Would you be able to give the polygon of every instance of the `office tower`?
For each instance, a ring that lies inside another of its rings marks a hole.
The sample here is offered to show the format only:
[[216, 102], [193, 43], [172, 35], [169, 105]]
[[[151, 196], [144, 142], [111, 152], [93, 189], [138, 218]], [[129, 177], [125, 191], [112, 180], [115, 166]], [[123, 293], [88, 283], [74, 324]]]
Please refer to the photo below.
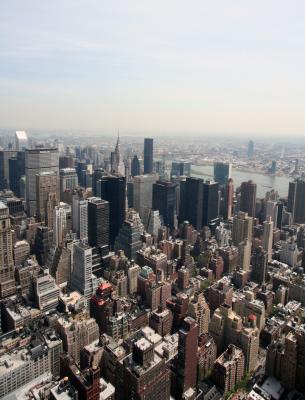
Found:
[[92, 197], [88, 199], [88, 242], [90, 246], [94, 247], [99, 246], [97, 247], [109, 246], [109, 202], [97, 197]]
[[242, 182], [241, 186], [240, 199], [240, 211], [246, 212], [251, 217], [255, 217], [256, 199], [256, 194], [257, 186], [253, 181], [249, 180], [248, 182]]
[[172, 177], [176, 176], [175, 177], [185, 176], [190, 177], [191, 173], [191, 163], [189, 162], [179, 161], [181, 162], [172, 162], [171, 175]]
[[187, 221], [193, 225], [195, 229], [200, 230], [202, 227], [202, 221], [203, 199], [203, 180], [199, 178], [190, 177], [185, 179], [187, 180], [181, 182], [180, 187], [180, 197], [179, 220], [181, 223]]
[[183, 321], [182, 326], [178, 332], [179, 337], [178, 342], [177, 376], [177, 393], [179, 399], [183, 398], [183, 395], [187, 390], [195, 387], [197, 379], [197, 366], [195, 361], [194, 363], [194, 357], [197, 353], [198, 347], [198, 326], [195, 320], [190, 317], [186, 317]]
[[37, 174], [36, 177], [36, 196], [35, 194], [36, 202], [36, 213], [39, 218], [42, 222], [46, 222], [47, 218], [47, 202], [50, 198], [50, 195], [54, 194], [55, 202], [55, 206], [59, 201], [59, 185], [58, 174], [54, 171], [45, 171]]
[[15, 147], [17, 151], [22, 151], [29, 147], [29, 144], [28, 137], [25, 131], [16, 131], [15, 134]]
[[266, 221], [270, 216], [272, 220], [276, 225], [278, 210], [278, 204], [276, 201], [268, 200], [265, 203], [265, 217]]
[[137, 212], [131, 211], [124, 222], [120, 230], [115, 242], [114, 251], [123, 250], [125, 255], [131, 260], [135, 260], [137, 251], [143, 247], [143, 243], [141, 240], [141, 236], [144, 230], [143, 224], [142, 224], [139, 216]]
[[188, 313], [188, 315], [194, 319], [197, 323], [198, 324], [199, 334], [206, 333], [208, 332], [208, 328], [210, 320], [210, 310], [208, 305], [203, 294], [203, 292], [196, 292], [193, 297], [189, 304]]
[[213, 220], [217, 219], [219, 216], [219, 186], [217, 182], [207, 181], [203, 183], [203, 199], [202, 222], [202, 226], [206, 226]]
[[78, 178], [78, 182], [81, 187], [86, 187], [86, 181], [87, 167], [88, 167], [86, 162], [85, 160], [81, 160], [76, 163], [76, 170]]
[[272, 261], [272, 257], [273, 237], [273, 226], [274, 224], [271, 217], [267, 217], [269, 218], [263, 223], [263, 237], [262, 244], [264, 249], [267, 253], [268, 257], [268, 262], [270, 262]]
[[77, 236], [81, 241], [85, 241], [85, 243], [88, 239], [88, 200], [83, 199], [78, 196], [79, 195], [74, 195], [72, 201], [72, 228], [73, 232], [77, 234]]
[[153, 236], [155, 240], [157, 240], [161, 226], [162, 225], [160, 217], [159, 212], [158, 210], [150, 210], [146, 230], [149, 234]]
[[110, 246], [114, 246], [115, 239], [125, 219], [126, 197], [126, 184], [125, 177], [119, 176], [112, 176], [105, 176], [98, 182], [97, 187], [100, 188], [101, 198], [109, 203], [109, 240]]
[[111, 173], [120, 175], [125, 176], [125, 166], [121, 155], [120, 144], [120, 139], [118, 135], [116, 146], [114, 151], [112, 152], [111, 153]]
[[301, 224], [305, 223], [305, 206], [304, 208], [305, 200], [305, 180], [299, 179], [289, 183], [288, 206], [286, 211], [292, 212], [293, 222], [297, 224]]
[[233, 206], [234, 186], [232, 177], [230, 178], [225, 185], [224, 192], [224, 219], [229, 219], [232, 217], [233, 207]]
[[60, 170], [60, 194], [62, 197], [62, 193], [67, 190], [71, 190], [72, 191], [78, 187], [78, 177], [75, 168], [63, 168], [61, 169]]
[[63, 155], [59, 156], [59, 168], [61, 169], [70, 168], [74, 168], [74, 159], [72, 155]]
[[101, 194], [97, 192], [99, 191], [96, 189], [100, 189], [100, 187], [98, 187], [98, 183], [100, 179], [102, 179], [103, 176], [107, 175], [104, 169], [102, 168], [98, 168], [93, 171], [92, 178], [92, 188], [93, 196], [101, 197]]
[[8, 207], [2, 202], [0, 202], [0, 222], [1, 220], [0, 229], [0, 297], [3, 298], [11, 295], [15, 293], [15, 289], [14, 265], [13, 252], [12, 233], [10, 220]]
[[251, 217], [245, 212], [240, 211], [237, 215], [234, 216], [233, 221], [232, 236], [232, 240], [234, 245], [237, 246], [246, 239], [252, 242], [253, 226], [253, 218]]
[[289, 182], [288, 196], [287, 209], [288, 212], [293, 213], [295, 204], [295, 198], [297, 183], [297, 181], [292, 181], [294, 182]]
[[152, 208], [155, 210], [159, 210], [160, 215], [163, 219], [164, 225], [172, 229], [177, 227], [177, 184], [170, 182], [160, 180], [153, 184], [153, 193]]
[[232, 164], [228, 163], [218, 162], [214, 162], [214, 181], [218, 183], [220, 184], [218, 185], [224, 185], [226, 184], [228, 180], [232, 178]]
[[134, 155], [134, 156], [131, 163], [131, 176], [133, 177], [139, 175], [140, 175], [140, 162], [137, 156], [138, 155]]
[[254, 156], [254, 143], [251, 139], [248, 144], [248, 157], [251, 158]]
[[253, 281], [258, 283], [260, 284], [265, 283], [266, 277], [267, 277], [268, 259], [268, 253], [262, 248], [264, 247], [259, 247], [254, 249], [252, 256], [252, 277]]
[[231, 390], [241, 381], [244, 375], [244, 356], [242, 350], [232, 344], [231, 344], [223, 354], [215, 361], [212, 372], [212, 381], [224, 391], [224, 394], [228, 393]]
[[238, 246], [238, 260], [237, 265], [238, 269], [240, 269], [244, 271], [249, 271], [250, 266], [251, 256], [252, 243], [250, 240], [246, 239], [245, 240], [239, 243]]
[[87, 300], [91, 297], [96, 289], [97, 285], [97, 281], [92, 272], [92, 248], [82, 242], [73, 245], [73, 270], [71, 275], [70, 286], [73, 290], [79, 291], [85, 298]]
[[277, 165], [275, 160], [272, 160], [271, 170], [271, 174], [275, 175], [274, 174], [276, 173]]
[[17, 151], [13, 150], [3, 150], [1, 151], [0, 152], [0, 190], [6, 189], [8, 188], [10, 184], [9, 179], [9, 160], [12, 158], [16, 158], [18, 153]]
[[69, 227], [69, 223], [68, 219], [71, 218], [71, 210], [70, 206], [65, 203], [61, 203], [57, 206], [55, 206], [53, 214], [53, 245], [56, 246], [61, 246], [63, 243], [67, 233], [70, 231]]
[[25, 173], [25, 154], [23, 151], [17, 153], [17, 156], [9, 159], [9, 186], [10, 188], [14, 193], [17, 197], [22, 197], [21, 194], [20, 185], [20, 181], [22, 177]]
[[144, 337], [142, 337], [134, 343], [132, 354], [130, 354], [121, 360], [119, 362], [118, 370], [122, 372], [118, 378], [119, 380], [116, 386], [118, 390], [116, 393], [118, 400], [133, 399], [142, 400], [149, 399], [168, 400], [170, 397], [170, 372], [165, 363], [165, 359], [161, 357], [155, 352], [153, 344], [149, 340]]
[[141, 175], [134, 177], [134, 191], [133, 196], [134, 194], [133, 202], [134, 208], [139, 214], [144, 226], [147, 226], [149, 213], [152, 207], [153, 188], [153, 184], [157, 181], [159, 175], [153, 174], [148, 174], [146, 175]]
[[145, 138], [144, 141], [144, 174], [149, 174], [153, 172], [153, 139], [151, 138]]
[[34, 288], [35, 306], [39, 309], [44, 313], [50, 311], [55, 310], [58, 305], [60, 289], [56, 284], [54, 278], [47, 272], [42, 275], [34, 278]]
[[59, 167], [58, 150], [55, 148], [38, 148], [36, 149], [27, 149], [25, 157], [26, 188], [26, 193], [27, 211], [29, 216], [35, 215], [37, 209], [36, 186], [36, 175], [45, 172], [49, 172], [54, 171], [58, 176], [59, 172]]

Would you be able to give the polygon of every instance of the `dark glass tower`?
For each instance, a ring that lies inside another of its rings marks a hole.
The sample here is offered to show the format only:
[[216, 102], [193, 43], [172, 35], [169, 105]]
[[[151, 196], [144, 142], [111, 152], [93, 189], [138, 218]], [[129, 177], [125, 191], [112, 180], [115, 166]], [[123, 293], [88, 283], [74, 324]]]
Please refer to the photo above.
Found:
[[148, 174], [153, 172], [153, 139], [151, 138], [145, 138], [144, 141], [144, 174]]
[[109, 203], [106, 201], [98, 197], [92, 197], [88, 199], [88, 242], [90, 246], [94, 247], [98, 246], [99, 247], [108, 246], [109, 242]]
[[174, 183], [166, 181], [158, 181], [153, 184], [153, 196], [152, 209], [159, 210], [160, 215], [163, 217], [164, 224], [171, 229], [175, 228], [175, 224], [177, 212], [177, 185]]
[[140, 162], [137, 156], [138, 155], [134, 155], [134, 156], [131, 162], [131, 176], [136, 176], [140, 175]]
[[202, 218], [202, 222], [203, 226], [207, 226], [211, 221], [217, 219], [219, 216], [219, 184], [216, 182], [206, 181], [203, 185], [203, 203]]
[[257, 186], [253, 181], [249, 180], [248, 182], [242, 182], [241, 187], [240, 207], [240, 211], [247, 212], [249, 216], [254, 217], [255, 217], [256, 199], [256, 194]]
[[109, 202], [109, 238], [110, 246], [113, 247], [116, 238], [123, 223], [125, 218], [126, 196], [126, 190], [125, 177], [112, 175], [104, 176], [99, 182], [98, 180], [97, 188], [100, 192], [101, 198]]
[[202, 218], [203, 196], [203, 179], [190, 177], [180, 183], [180, 197], [179, 220], [181, 222], [188, 221], [199, 231], [202, 227]]

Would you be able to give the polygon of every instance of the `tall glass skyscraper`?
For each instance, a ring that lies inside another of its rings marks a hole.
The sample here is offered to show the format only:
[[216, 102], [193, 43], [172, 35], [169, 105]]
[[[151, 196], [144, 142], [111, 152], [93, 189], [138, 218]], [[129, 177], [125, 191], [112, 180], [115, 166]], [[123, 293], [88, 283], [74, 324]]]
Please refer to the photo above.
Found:
[[148, 174], [153, 172], [153, 139], [151, 138], [145, 138], [144, 141], [144, 174]]

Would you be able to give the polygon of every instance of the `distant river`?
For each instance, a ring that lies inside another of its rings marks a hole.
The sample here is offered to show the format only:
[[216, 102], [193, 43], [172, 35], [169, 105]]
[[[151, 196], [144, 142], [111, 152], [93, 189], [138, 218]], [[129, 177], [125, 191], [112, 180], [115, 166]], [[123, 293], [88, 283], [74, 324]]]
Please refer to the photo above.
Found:
[[[234, 186], [236, 187], [240, 186], [241, 182], [251, 180], [257, 184], [257, 197], [263, 198], [266, 192], [272, 189], [277, 190], [281, 197], [286, 197], [288, 194], [288, 189], [289, 183], [293, 179], [283, 176], [273, 176], [265, 175], [253, 172], [245, 172], [232, 168], [232, 177], [234, 181]], [[191, 175], [195, 177], [199, 177], [205, 179], [213, 179], [213, 165], [206, 165], [202, 166], [192, 165], [192, 170]]]

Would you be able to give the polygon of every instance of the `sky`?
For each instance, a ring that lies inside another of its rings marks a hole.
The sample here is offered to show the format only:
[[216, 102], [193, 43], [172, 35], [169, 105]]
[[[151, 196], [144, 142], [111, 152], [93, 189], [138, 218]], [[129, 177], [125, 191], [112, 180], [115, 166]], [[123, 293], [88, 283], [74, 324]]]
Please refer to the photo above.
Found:
[[136, 0], [2, 0], [0, 8], [0, 129], [93, 130], [104, 132], [116, 132], [120, 129], [121, 134], [218, 134], [235, 135], [253, 134], [283, 137], [287, 135], [301, 136], [305, 131], [305, 0]]

